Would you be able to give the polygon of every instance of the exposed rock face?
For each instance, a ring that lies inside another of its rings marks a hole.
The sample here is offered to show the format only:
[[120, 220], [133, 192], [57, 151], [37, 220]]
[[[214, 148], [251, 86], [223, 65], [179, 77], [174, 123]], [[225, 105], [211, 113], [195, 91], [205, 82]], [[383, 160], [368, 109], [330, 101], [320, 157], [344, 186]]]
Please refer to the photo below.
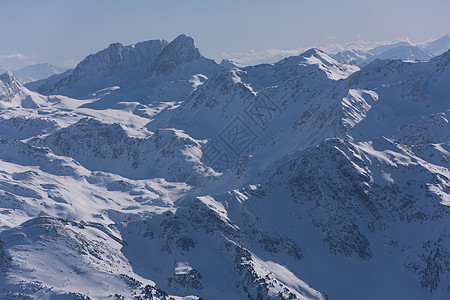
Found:
[[20, 89], [20, 85], [15, 79], [12, 73], [6, 73], [0, 75], [0, 101], [5, 102], [11, 102], [14, 96], [18, 93]]

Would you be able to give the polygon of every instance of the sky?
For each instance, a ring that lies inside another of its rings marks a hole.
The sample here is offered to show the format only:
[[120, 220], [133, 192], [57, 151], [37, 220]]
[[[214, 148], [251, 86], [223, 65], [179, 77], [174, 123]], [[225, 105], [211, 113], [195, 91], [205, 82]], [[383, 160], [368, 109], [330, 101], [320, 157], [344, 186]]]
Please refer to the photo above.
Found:
[[340, 45], [359, 40], [375, 42], [408, 38], [415, 43], [437, 38], [450, 32], [450, 0], [340, 0], [257, 0], [121, 0], [0, 0], [0, 67], [14, 69], [32, 63], [49, 62], [58, 66], [72, 67], [88, 55], [105, 48], [113, 42], [129, 44], [152, 39], [164, 39], [169, 41], [183, 33], [193, 37], [202, 54], [219, 62], [223, 58], [264, 60], [274, 55], [286, 55], [315, 46]]

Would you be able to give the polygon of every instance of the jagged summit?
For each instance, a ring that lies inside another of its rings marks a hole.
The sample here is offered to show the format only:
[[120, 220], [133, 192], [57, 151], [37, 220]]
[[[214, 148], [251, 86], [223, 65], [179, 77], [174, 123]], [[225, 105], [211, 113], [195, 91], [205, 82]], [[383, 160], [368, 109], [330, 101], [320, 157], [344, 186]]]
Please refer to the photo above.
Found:
[[73, 80], [78, 79], [78, 80], [96, 76], [101, 76], [108, 77], [131, 69], [135, 69], [152, 63], [161, 52], [167, 44], [167, 42], [163, 40], [153, 40], [126, 46], [119, 43], [113, 43], [107, 48], [95, 54], [90, 55], [77, 65], [73, 73]]
[[32, 109], [37, 108], [46, 103], [46, 98], [36, 93], [30, 91], [19, 82], [11, 72], [7, 72], [0, 75], [0, 109], [7, 107], [11, 108], [15, 107], [32, 108]]
[[58, 74], [43, 80], [26, 84], [30, 89], [45, 95], [54, 94], [62, 94], [75, 97], [85, 97], [92, 93], [102, 89], [117, 85], [123, 81], [137, 80], [146, 76], [146, 72], [149, 67], [161, 53], [168, 42], [164, 40], [152, 40], [125, 46], [120, 43], [113, 43], [106, 48], [94, 54], [89, 55], [72, 70], [67, 71], [62, 74]]
[[209, 76], [220, 68], [213, 60], [203, 57], [195, 46], [192, 38], [183, 34], [177, 37], [170, 43], [164, 40], [152, 40], [126, 46], [115, 42], [105, 49], [90, 55], [77, 65], [75, 69], [60, 75], [54, 76], [42, 81], [28, 84], [31, 89], [45, 95], [54, 94], [60, 94], [72, 97], [85, 99], [96, 96], [98, 91], [110, 88], [114, 88], [119, 91], [112, 93], [115, 95], [131, 88], [137, 97], [154, 99], [156, 93], [157, 97], [161, 97], [160, 90], [170, 91], [167, 87], [155, 87], [161, 84], [169, 84], [167, 78], [171, 77], [171, 84], [178, 85], [172, 89], [181, 91], [172, 94], [174, 98], [179, 98], [192, 91], [202, 81], [193, 77], [197, 74], [202, 74], [201, 79]]
[[177, 37], [170, 43], [165, 47], [160, 56], [169, 59], [171, 59], [174, 63], [189, 62], [197, 60], [203, 58], [203, 57], [200, 53], [199, 49], [195, 47], [193, 38], [189, 36], [182, 34]]
[[157, 76], [166, 75], [173, 72], [177, 69], [185, 64], [193, 63], [197, 62], [202, 61], [208, 65], [216, 65], [214, 61], [206, 58], [202, 56], [198, 48], [195, 46], [193, 38], [182, 34], [177, 37], [164, 48], [159, 56], [157, 57], [155, 62], [150, 66], [149, 71], [150, 76]]
[[72, 76], [76, 79], [85, 79], [89, 77], [102, 76], [106, 77], [130, 70], [145, 67], [149, 68], [166, 60], [174, 64], [179, 64], [185, 62], [191, 62], [203, 58], [198, 49], [195, 47], [193, 39], [183, 34], [176, 38], [170, 43], [164, 40], [151, 40], [125, 46], [120, 43], [114, 43], [105, 49], [90, 55], [77, 65], [73, 72]]
[[21, 85], [15, 78], [12, 72], [6, 72], [0, 75], [0, 101], [5, 102], [11, 102], [14, 96], [18, 93], [22, 86]]
[[0, 75], [0, 80], [6, 83], [12, 84], [10, 83], [16, 82], [15, 77], [14, 79], [14, 74], [11, 72], [8, 71]]

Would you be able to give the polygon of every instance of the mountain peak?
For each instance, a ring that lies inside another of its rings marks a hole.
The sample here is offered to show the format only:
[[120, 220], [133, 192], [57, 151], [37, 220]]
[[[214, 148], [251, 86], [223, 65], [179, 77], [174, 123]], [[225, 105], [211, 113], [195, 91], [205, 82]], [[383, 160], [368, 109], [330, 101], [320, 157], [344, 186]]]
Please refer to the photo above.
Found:
[[124, 47], [122, 43], [117, 42], [109, 45], [105, 50], [106, 52], [111, 53], [119, 53], [119, 56], [122, 51]]
[[316, 60], [318, 60], [327, 65], [333, 64], [337, 64], [339, 63], [332, 58], [328, 55], [328, 54], [317, 48], [312, 48], [308, 50], [299, 55], [301, 57], [314, 64]]
[[168, 74], [175, 70], [181, 65], [188, 63], [195, 62], [200, 60], [205, 59], [200, 53], [199, 49], [195, 47], [194, 41], [192, 37], [187, 36], [184, 34], [182, 34], [177, 37], [164, 48], [161, 53], [156, 60], [154, 64], [152, 64], [149, 70], [149, 74], [156, 75], [154, 74], [161, 75]]
[[7, 72], [0, 75], [0, 102], [11, 102], [14, 96], [15, 95], [20, 91], [21, 87], [20, 83], [15, 79], [14, 75], [10, 72]]
[[108, 49], [113, 49], [120, 48], [124, 47], [122, 46], [124, 45], [118, 42], [114, 42], [116, 43], [111, 43], [108, 47]]
[[175, 38], [170, 44], [176, 44], [180, 45], [184, 47], [190, 47], [195, 48], [194, 41], [195, 40], [191, 37], [184, 34], [181, 34]]
[[11, 84], [15, 82], [16, 81], [12, 72], [7, 71], [7, 72], [4, 73], [0, 75], [0, 80], [7, 84]]
[[186, 36], [185, 34], [181, 34], [177, 36], [173, 41], [174, 42], [187, 42], [193, 44], [194, 42], [193, 38], [189, 36]]
[[308, 50], [297, 56], [292, 56], [287, 58], [275, 64], [279, 66], [284, 65], [290, 65], [295, 67], [300, 66], [316, 66], [318, 70], [324, 72], [329, 79], [337, 80], [342, 79], [347, 77], [351, 74], [359, 70], [359, 67], [339, 63], [327, 54], [321, 50], [317, 48], [312, 48]]
[[313, 48], [307, 50], [301, 54], [299, 55], [305, 57], [309, 57], [315, 55], [327, 55], [324, 52], [317, 48], [313, 47]]
[[225, 68], [231, 69], [232, 68], [240, 68], [245, 66], [243, 65], [238, 62], [232, 60], [226, 59], [222, 59], [221, 63], [219, 65]]
[[195, 47], [194, 41], [192, 37], [182, 34], [177, 37], [165, 47], [160, 56], [167, 59], [171, 59], [175, 63], [196, 61], [197, 60], [203, 58], [203, 57], [200, 53], [199, 49]]
[[306, 63], [307, 64], [316, 64], [312, 62], [311, 61], [312, 58], [315, 62], [320, 61], [325, 61], [329, 62], [334, 60], [325, 53], [317, 48], [312, 48], [298, 55], [287, 57], [277, 63], [277, 64], [284, 63], [282, 64], [287, 63], [302, 64]]

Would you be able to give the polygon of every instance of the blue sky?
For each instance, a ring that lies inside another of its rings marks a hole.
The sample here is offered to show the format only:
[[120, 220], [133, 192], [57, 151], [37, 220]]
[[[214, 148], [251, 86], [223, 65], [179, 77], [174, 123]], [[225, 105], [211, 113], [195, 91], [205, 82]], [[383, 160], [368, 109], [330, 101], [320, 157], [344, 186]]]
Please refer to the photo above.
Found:
[[318, 0], [314, 1], [274, 0], [226, 0], [155, 1], [145, 0], [71, 0], [0, 0], [0, 66], [9, 67], [34, 62], [50, 62], [57, 65], [72, 65], [90, 54], [102, 49], [115, 42], [126, 44], [152, 39], [163, 39], [170, 40], [182, 33], [192, 36], [204, 55], [218, 60], [224, 57], [244, 56], [248, 53], [259, 53], [263, 56], [269, 48], [286, 50], [345, 43], [356, 40], [378, 41], [395, 39], [407, 35], [412, 42], [420, 42], [447, 34], [450, 30], [450, 0], [381, 0], [377, 1], [353, 0]]

